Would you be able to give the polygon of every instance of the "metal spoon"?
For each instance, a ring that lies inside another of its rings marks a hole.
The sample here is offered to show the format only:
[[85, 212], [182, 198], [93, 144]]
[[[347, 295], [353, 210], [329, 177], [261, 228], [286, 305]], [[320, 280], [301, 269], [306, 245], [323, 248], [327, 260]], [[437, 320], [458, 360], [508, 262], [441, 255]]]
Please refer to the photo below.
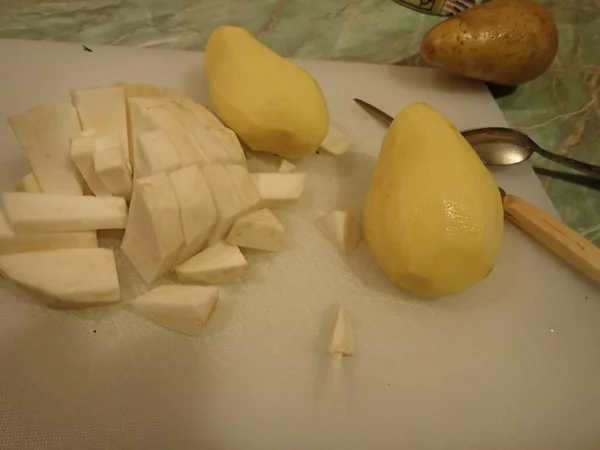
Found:
[[[527, 160], [535, 153], [555, 162], [590, 175], [600, 178], [600, 166], [595, 165], [550, 152], [537, 145], [529, 136], [515, 129], [499, 127], [488, 127], [463, 131], [462, 134], [471, 145], [485, 164], [498, 166], [513, 165]], [[359, 104], [362, 108], [389, 124], [393, 121], [393, 117], [364, 101], [354, 98], [355, 102]]]
[[529, 136], [515, 129], [498, 127], [483, 128], [463, 131], [463, 135], [474, 148], [484, 163], [488, 165], [508, 165], [520, 163], [531, 157], [534, 152], [547, 159], [595, 177], [600, 178], [600, 166], [584, 162], [545, 150], [535, 143]]

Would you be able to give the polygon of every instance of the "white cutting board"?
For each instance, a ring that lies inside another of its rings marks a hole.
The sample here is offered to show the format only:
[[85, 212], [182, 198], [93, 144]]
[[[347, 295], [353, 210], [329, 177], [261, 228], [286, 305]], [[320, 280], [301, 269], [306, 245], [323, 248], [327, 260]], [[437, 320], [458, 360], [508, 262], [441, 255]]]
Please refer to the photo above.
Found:
[[[321, 154], [299, 162], [299, 170], [308, 174], [305, 194], [299, 203], [278, 213], [287, 228], [286, 249], [278, 254], [248, 253], [251, 269], [246, 283], [223, 289], [222, 306], [203, 336], [192, 338], [165, 331], [117, 307], [72, 313], [48, 310], [5, 281], [0, 284], [0, 448], [23, 449], [379, 449], [588, 449], [600, 447], [600, 292], [507, 224], [501, 258], [490, 277], [465, 293], [438, 301], [416, 301], [393, 287], [377, 268], [363, 244], [351, 257], [343, 258], [312, 225], [321, 212], [337, 207], [359, 212], [385, 128], [352, 102], [353, 97], [363, 98], [394, 114], [411, 101], [426, 101], [442, 111], [460, 128], [507, 125], [495, 103], [482, 85], [447, 77], [434, 70], [305, 60], [302, 64], [318, 79], [327, 97], [333, 121], [353, 136], [354, 144], [349, 154], [337, 158]], [[68, 100], [69, 89], [121, 81], [154, 83], [181, 89], [200, 101], [207, 101], [200, 53], [97, 47], [90, 54], [77, 45], [0, 41], [0, 116], [4, 117], [41, 103]], [[355, 318], [359, 355], [344, 361], [342, 393], [335, 402], [326, 347], [333, 306], [344, 304]], [[544, 210], [555, 213], [528, 164], [494, 172], [505, 191], [521, 195]], [[9, 189], [27, 167], [4, 120], [0, 123], [1, 189]], [[139, 287], [129, 272], [121, 278], [127, 298]]]

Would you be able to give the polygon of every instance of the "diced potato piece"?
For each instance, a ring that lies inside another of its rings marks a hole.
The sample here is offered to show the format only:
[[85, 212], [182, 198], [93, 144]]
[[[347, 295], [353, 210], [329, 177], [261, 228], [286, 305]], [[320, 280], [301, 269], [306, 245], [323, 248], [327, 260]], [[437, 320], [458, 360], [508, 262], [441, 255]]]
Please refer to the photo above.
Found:
[[103, 305], [117, 302], [121, 300], [120, 288], [113, 251], [109, 249], [97, 248], [90, 249], [65, 249], [5, 255], [0, 256], [0, 272], [9, 279], [39, 294], [54, 307], [78, 308]]
[[202, 127], [197, 118], [190, 112], [182, 108], [178, 103], [170, 102], [164, 102], [159, 105], [148, 109], [145, 114], [150, 117], [155, 124], [161, 128], [166, 129], [169, 136], [180, 156], [181, 162], [181, 167], [194, 164], [204, 165], [213, 162], [209, 159], [204, 150], [201, 143], [197, 141], [194, 135], [190, 130]]
[[124, 252], [136, 270], [146, 283], [152, 283], [171, 268], [184, 242], [179, 204], [176, 195], [167, 175], [162, 173], [135, 180], [134, 187], [127, 225], [121, 247]]
[[72, 103], [77, 109], [81, 124], [84, 130], [92, 129], [101, 134], [116, 134], [121, 144], [121, 151], [128, 162], [130, 158], [128, 145], [127, 122], [126, 105], [125, 101], [124, 88], [117, 86], [110, 87], [79, 89], [71, 91], [71, 95]]
[[124, 89], [124, 93], [126, 98], [133, 97], [163, 97], [163, 92], [162, 88], [154, 85], [148, 84], [141, 84], [119, 83], [114, 83], [117, 85], [121, 85]]
[[337, 316], [331, 343], [330, 348], [330, 355], [354, 356], [356, 352], [354, 332], [348, 313], [343, 307], [340, 307]]
[[330, 124], [330, 127], [328, 133], [322, 143], [321, 146], [322, 149], [329, 153], [337, 156], [342, 154], [348, 151], [351, 145], [351, 141], [349, 137], [340, 130], [334, 126]]
[[130, 162], [135, 172], [136, 161], [139, 153], [138, 144], [138, 134], [151, 131], [161, 128], [161, 124], [153, 121], [147, 114], [148, 110], [169, 101], [160, 97], [131, 97], [127, 96], [127, 87], [125, 87], [126, 93], [128, 135], [130, 154]]
[[178, 114], [179, 110], [179, 106], [175, 103], [167, 101], [160, 102], [160, 104], [147, 108], [144, 115], [154, 127], [167, 130], [172, 130], [185, 131], [186, 129], [183, 123], [179, 119]]
[[131, 301], [130, 305], [135, 310], [157, 324], [168, 329], [188, 335], [198, 335], [203, 327], [209, 321], [217, 307], [219, 292], [218, 287], [189, 286], [179, 285], [162, 285]]
[[299, 199], [303, 191], [305, 178], [305, 174], [271, 173], [256, 173], [251, 175], [258, 192], [261, 199], [261, 207], [277, 207], [284, 206]]
[[135, 97], [154, 97], [161, 98], [176, 103], [186, 110], [193, 114], [202, 126], [206, 128], [224, 128], [224, 126], [216, 116], [206, 108], [192, 99], [172, 88], [168, 87], [162, 87], [146, 84], [115, 83], [114, 85], [124, 87], [126, 98]]
[[203, 167], [203, 171], [217, 209], [218, 217], [218, 221], [208, 241], [209, 244], [213, 244], [223, 238], [229, 231], [234, 222], [239, 216], [244, 214], [245, 210], [244, 206], [239, 197], [225, 167], [221, 165], [208, 165]]
[[125, 158], [120, 145], [114, 145], [114, 142], [101, 138], [95, 140], [95, 150], [93, 154], [93, 165], [96, 175], [114, 196], [123, 197], [129, 202], [131, 198], [133, 186], [132, 176], [130, 164]]
[[167, 132], [168, 136], [179, 155], [181, 167], [186, 167], [192, 165], [197, 165], [201, 167], [208, 164], [208, 160], [200, 144], [197, 143], [193, 135], [189, 131], [173, 130], [168, 130]]
[[164, 172], [170, 172], [179, 168], [181, 164], [179, 154], [170, 140], [166, 130], [159, 129], [154, 131], [141, 133], [138, 136], [138, 156], [136, 160], [135, 172], [134, 173], [135, 178], [140, 178]]
[[288, 173], [294, 171], [296, 168], [296, 166], [290, 162], [284, 159], [281, 159], [278, 169], [278, 172], [283, 173]]
[[184, 108], [192, 112], [204, 127], [207, 128], [221, 129], [225, 128], [221, 121], [210, 111], [202, 105], [189, 98], [184, 97], [181, 104]]
[[13, 229], [18, 233], [46, 233], [80, 231], [107, 229], [124, 229], [127, 219], [127, 205], [124, 199], [115, 197], [69, 196], [45, 194], [21, 193], [4, 193], [3, 198], [6, 214]]
[[[96, 134], [85, 132], [71, 139], [71, 157], [93, 194], [98, 197], [109, 197], [113, 194], [97, 174], [94, 165], [94, 154], [96, 150]], [[106, 137], [113, 140], [117, 143], [121, 143], [118, 135], [114, 134]]]
[[247, 165], [245, 153], [241, 144], [237, 136], [233, 131], [228, 128], [223, 128], [225, 129], [213, 131], [217, 134], [219, 140], [229, 153], [231, 158], [231, 164], [237, 164], [245, 166]]
[[174, 134], [174, 139], [177, 139], [177, 133], [187, 131], [194, 141], [193, 152], [188, 151], [188, 155], [192, 155], [197, 159], [200, 154], [199, 161], [192, 161], [192, 163], [233, 164], [246, 164], [245, 155], [237, 137], [232, 131], [222, 126], [218, 129], [206, 128], [201, 120], [196, 115], [179, 104], [174, 102], [165, 101], [157, 105], [148, 107], [144, 113], [153, 125]]
[[279, 251], [283, 248], [284, 232], [284, 227], [274, 214], [267, 209], [262, 209], [241, 217], [237, 219], [226, 239], [227, 243], [241, 247], [270, 251]]
[[248, 212], [255, 210], [259, 206], [261, 199], [254, 183], [247, 170], [244, 166], [231, 164], [233, 165], [226, 165], [225, 167], [245, 210]]
[[184, 102], [187, 97], [182, 93], [170, 87], [161, 87], [161, 95], [166, 98], [180, 105]]
[[37, 180], [37, 179], [33, 173], [29, 173], [21, 178], [16, 184], [15, 189], [17, 192], [32, 193], [42, 193], [41, 189]]
[[198, 122], [205, 128], [210, 128], [221, 129], [225, 127], [215, 115], [201, 104], [181, 93], [169, 87], [164, 87], [162, 90], [162, 95], [167, 98], [174, 101], [185, 110], [193, 114]]
[[220, 241], [215, 244], [207, 248], [175, 269], [178, 280], [185, 283], [199, 283], [218, 284], [234, 282], [239, 280], [246, 272], [248, 263], [238, 247]]
[[206, 129], [198, 125], [194, 126], [190, 126], [189, 130], [202, 148], [207, 159], [210, 164], [230, 164], [239, 162], [239, 156], [237, 160], [233, 153], [223, 142], [225, 138], [223, 130]]
[[[158, 129], [164, 129], [170, 132], [177, 132], [186, 131], [192, 135], [196, 143], [193, 153], [188, 150], [185, 154], [180, 155], [182, 167], [192, 164], [240, 164], [245, 165], [245, 155], [237, 137], [234, 133], [223, 125], [209, 110], [178, 92], [170, 88], [161, 88], [150, 85], [131, 85], [123, 84], [127, 101], [129, 139], [133, 161], [137, 156], [137, 136], [141, 133]], [[187, 162], [195, 152], [197, 162]], [[179, 146], [174, 141], [175, 146], [179, 151]]]
[[84, 183], [71, 159], [70, 148], [70, 138], [81, 131], [76, 109], [70, 103], [58, 103], [39, 106], [31, 109], [22, 114], [9, 117], [8, 121], [23, 151], [28, 159], [42, 191], [51, 194], [74, 195], [83, 195], [83, 189]]
[[353, 215], [345, 211], [335, 210], [317, 219], [315, 223], [318, 229], [323, 232], [328, 239], [341, 251], [347, 254], [353, 251], [357, 246], [361, 238], [361, 233], [359, 225]]
[[342, 307], [340, 307], [337, 315], [330, 347], [330, 353], [332, 357], [333, 369], [333, 383], [335, 392], [339, 393], [342, 368], [342, 358], [355, 356], [356, 352], [354, 330], [348, 312]]
[[196, 166], [190, 166], [168, 174], [180, 207], [183, 232], [185, 242], [176, 259], [174, 266], [178, 266], [202, 250], [206, 244], [207, 240], [217, 221], [217, 210], [205, 177], [201, 170]]
[[95, 231], [86, 231], [66, 233], [24, 234], [15, 234], [10, 225], [3, 210], [0, 210], [0, 255], [6, 254], [31, 252], [69, 248], [98, 248], [98, 243]]

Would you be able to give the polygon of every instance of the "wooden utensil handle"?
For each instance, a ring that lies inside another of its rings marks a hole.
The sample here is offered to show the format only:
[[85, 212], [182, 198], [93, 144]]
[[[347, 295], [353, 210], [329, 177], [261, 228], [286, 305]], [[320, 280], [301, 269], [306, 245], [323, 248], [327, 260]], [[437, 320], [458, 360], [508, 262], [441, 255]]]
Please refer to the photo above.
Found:
[[574, 230], [570, 228], [561, 221], [557, 220], [520, 198], [512, 195], [506, 195], [503, 200], [505, 216], [510, 222], [533, 238], [539, 243], [569, 264], [581, 273], [600, 285], [600, 249]]

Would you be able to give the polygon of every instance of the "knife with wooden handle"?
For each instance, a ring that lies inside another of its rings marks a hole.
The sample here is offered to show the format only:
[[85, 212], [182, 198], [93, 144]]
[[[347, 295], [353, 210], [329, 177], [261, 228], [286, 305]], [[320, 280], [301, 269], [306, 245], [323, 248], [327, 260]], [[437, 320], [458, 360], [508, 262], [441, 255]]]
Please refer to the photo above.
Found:
[[[600, 249], [589, 241], [583, 236], [560, 221], [552, 217], [519, 197], [505, 194], [504, 190], [500, 189], [506, 219], [515, 226], [523, 231], [548, 250], [557, 256], [586, 277], [600, 285]], [[393, 117], [361, 99], [354, 99], [360, 106], [372, 115], [389, 126], [393, 122]]]
[[600, 285], [600, 249], [574, 230], [522, 199], [512, 195], [503, 195], [503, 202], [505, 218], [514, 225], [526, 233], [543, 246], [562, 259], [581, 273]]

